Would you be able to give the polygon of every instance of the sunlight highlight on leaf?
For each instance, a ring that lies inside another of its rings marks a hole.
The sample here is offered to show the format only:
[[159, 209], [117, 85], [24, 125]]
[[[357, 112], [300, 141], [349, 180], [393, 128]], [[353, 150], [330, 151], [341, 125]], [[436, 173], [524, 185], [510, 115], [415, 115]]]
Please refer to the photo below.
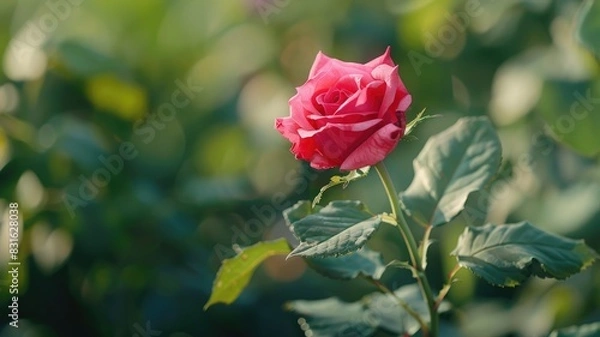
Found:
[[252, 246], [244, 248], [233, 258], [224, 260], [218, 272], [213, 285], [212, 293], [208, 301], [204, 306], [204, 311], [216, 303], [222, 303], [229, 304], [235, 301], [249, 282], [255, 269], [266, 259], [271, 256], [288, 254], [290, 250], [289, 245], [285, 239], [279, 239], [274, 241], [264, 242], [260, 242]]

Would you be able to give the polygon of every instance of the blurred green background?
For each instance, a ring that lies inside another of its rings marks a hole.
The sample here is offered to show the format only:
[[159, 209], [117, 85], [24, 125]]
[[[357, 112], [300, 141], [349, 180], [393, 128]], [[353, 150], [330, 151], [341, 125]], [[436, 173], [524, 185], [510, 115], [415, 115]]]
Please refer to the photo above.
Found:
[[[466, 224], [515, 222], [526, 218], [545, 230], [583, 239], [598, 251], [600, 247], [600, 87], [599, 66], [600, 4], [570, 0], [396, 0], [376, 1], [264, 0], [157, 0], [135, 1], [99, 0], [7, 0], [0, 2], [0, 211], [2, 218], [0, 265], [8, 269], [8, 203], [18, 202], [21, 219], [19, 329], [3, 326], [0, 336], [304, 336], [293, 315], [282, 308], [287, 300], [335, 297], [353, 301], [376, 289], [364, 280], [332, 281], [310, 270], [298, 259], [271, 258], [259, 269], [243, 295], [231, 306], [218, 305], [202, 312], [221, 259], [235, 254], [231, 247], [283, 236], [291, 239], [279, 213], [299, 199], [311, 199], [336, 171], [318, 172], [292, 158], [288, 144], [273, 128], [273, 118], [288, 115], [287, 101], [306, 79], [313, 59], [319, 50], [335, 58], [363, 62], [381, 54], [388, 45], [413, 100], [408, 119], [422, 109], [444, 116], [420, 125], [415, 138], [404, 140], [386, 161], [400, 190], [407, 186], [413, 175], [411, 162], [427, 139], [462, 116], [489, 115], [498, 128], [504, 146], [504, 165], [488, 192], [472, 197], [466, 213], [434, 234], [429, 274], [437, 290], [455, 261], [447, 255]], [[516, 289], [496, 289], [462, 271], [448, 298], [457, 308], [443, 319], [447, 336], [543, 336], [553, 328], [600, 320], [600, 264], [563, 282], [535, 279]], [[327, 191], [323, 202], [339, 197], [364, 199], [373, 211], [387, 211], [385, 195], [374, 173], [346, 188]], [[383, 228], [371, 243], [389, 259], [406, 255], [395, 232]], [[383, 282], [394, 288], [413, 281], [407, 272], [387, 271]], [[8, 313], [10, 278], [4, 273], [0, 302]]]

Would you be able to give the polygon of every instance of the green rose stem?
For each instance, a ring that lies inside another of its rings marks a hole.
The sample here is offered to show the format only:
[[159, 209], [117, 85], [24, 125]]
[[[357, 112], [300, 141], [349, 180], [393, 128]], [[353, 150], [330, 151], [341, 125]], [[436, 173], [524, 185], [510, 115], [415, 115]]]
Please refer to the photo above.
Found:
[[454, 278], [456, 274], [461, 268], [461, 266], [457, 264], [451, 271], [448, 276], [448, 281], [442, 288], [439, 293], [437, 299], [436, 297], [435, 304], [436, 310], [441, 304], [443, 300], [450, 290], [451, 287], [453, 282], [454, 282]]
[[375, 168], [381, 180], [389, 200], [390, 205], [392, 209], [392, 215], [396, 218], [397, 226], [401, 234], [407, 247], [410, 257], [412, 267], [414, 268], [413, 275], [417, 280], [419, 286], [427, 303], [430, 316], [430, 323], [429, 336], [434, 337], [438, 336], [439, 319], [436, 307], [436, 300], [426, 276], [415, 239], [407, 223], [399, 206], [400, 204], [398, 196], [388, 171], [383, 162], [379, 162]]

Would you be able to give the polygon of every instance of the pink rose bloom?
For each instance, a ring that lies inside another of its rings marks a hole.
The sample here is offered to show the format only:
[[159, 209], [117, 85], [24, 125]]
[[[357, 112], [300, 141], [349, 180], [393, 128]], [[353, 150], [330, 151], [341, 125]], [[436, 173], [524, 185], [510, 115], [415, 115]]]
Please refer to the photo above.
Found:
[[411, 103], [411, 97], [398, 74], [398, 68], [391, 59], [389, 47], [384, 54], [365, 64], [346, 62], [331, 58], [319, 52], [310, 71], [307, 82], [297, 88], [297, 94], [289, 100], [290, 116], [276, 119], [275, 128], [292, 143], [291, 152], [295, 154], [296, 158], [308, 161], [313, 168], [324, 169], [337, 167], [341, 170], [347, 171], [376, 164], [384, 159], [394, 148], [404, 134], [406, 124], [405, 119], [405, 112]]

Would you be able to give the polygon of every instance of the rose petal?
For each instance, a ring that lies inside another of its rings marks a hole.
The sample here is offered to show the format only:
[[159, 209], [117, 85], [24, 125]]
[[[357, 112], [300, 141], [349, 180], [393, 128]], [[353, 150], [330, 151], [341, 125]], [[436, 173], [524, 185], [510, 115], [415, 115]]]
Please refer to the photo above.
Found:
[[298, 125], [289, 117], [284, 117], [282, 118], [276, 118], [275, 123], [275, 128], [286, 138], [292, 142], [297, 142], [300, 137], [298, 134]]
[[405, 96], [404, 95], [398, 104], [397, 110], [402, 111], [402, 112], [406, 111], [411, 104], [412, 102], [412, 97], [406, 92], [404, 92]]
[[333, 72], [338, 78], [344, 75], [355, 73], [368, 75], [372, 69], [372, 67], [368, 67], [363, 64], [352, 62], [346, 62], [331, 58], [320, 51], [314, 61], [309, 74], [308, 78], [311, 79], [315, 77], [320, 74]]
[[312, 103], [306, 104], [303, 100], [303, 96], [298, 93], [291, 98], [288, 103], [290, 107], [290, 117], [301, 127], [307, 129], [312, 129], [313, 127], [309, 120], [308, 121], [306, 117], [307, 113], [316, 114], [320, 113], [316, 109], [312, 108]]
[[399, 99], [398, 94], [404, 87], [397, 72], [397, 67], [391, 67], [387, 65], [381, 65], [372, 70], [372, 76], [377, 79], [381, 80], [385, 82], [387, 86], [385, 94], [382, 99], [379, 111], [381, 117], [385, 114], [389, 112], [393, 112], [397, 110], [397, 104], [395, 107], [393, 103], [398, 103]]
[[395, 66], [390, 54], [390, 48], [388, 45], [385, 52], [380, 56], [365, 64], [365, 66], [373, 68], [383, 64], [393, 67]]
[[314, 139], [310, 138], [299, 138], [299, 140], [292, 145], [290, 151], [295, 154], [296, 159], [299, 159], [311, 161], [314, 158], [317, 147]]
[[[305, 130], [299, 129], [298, 131], [301, 141], [310, 139], [314, 142], [316, 151], [312, 154], [318, 153], [329, 160], [329, 162], [339, 166], [349, 154], [359, 145], [364, 142], [366, 138], [378, 129], [379, 129], [382, 121], [378, 119], [374, 119], [358, 123], [350, 124], [327, 123], [324, 127], [317, 130]], [[311, 157], [310, 161], [314, 160]]]
[[376, 125], [382, 121], [381, 119], [372, 119], [357, 123], [333, 123], [329, 122], [324, 126], [316, 130], [297, 129], [298, 135], [302, 138], [308, 138], [320, 133], [328, 131], [354, 132], [362, 132]]
[[346, 124], [357, 123], [378, 118], [378, 114], [377, 111], [373, 111], [369, 112], [364, 112], [352, 113], [341, 115], [332, 115], [328, 116], [316, 115], [310, 115], [306, 118], [311, 121], [313, 125], [317, 128], [321, 128], [330, 123], [335, 123]]
[[394, 124], [387, 124], [369, 137], [353, 151], [348, 155], [340, 166], [340, 170], [348, 171], [375, 164], [383, 160], [395, 147], [400, 139], [403, 135], [403, 130]]
[[310, 166], [313, 168], [322, 170], [327, 169], [333, 168], [339, 165], [339, 163], [334, 162], [330, 160], [322, 155], [320, 153], [316, 152], [310, 161]]
[[365, 80], [363, 75], [359, 74], [351, 74], [349, 75], [344, 75], [334, 84], [330, 90], [338, 90], [345, 91], [351, 94], [362, 88], [369, 83]]
[[360, 112], [364, 112], [379, 111], [382, 98], [383, 98], [386, 91], [386, 84], [381, 81], [373, 81], [364, 88], [348, 98], [348, 100], [341, 105], [335, 113], [336, 115]]
[[[317, 95], [328, 92], [340, 79], [341, 75], [334, 71], [330, 72], [323, 72], [318, 74], [313, 78], [311, 78], [301, 86], [296, 88], [298, 99], [297, 105], [312, 114], [324, 114], [325, 112], [322, 106], [315, 101]], [[290, 100], [290, 104], [292, 104], [292, 100]]]
[[310, 160], [314, 155], [316, 147], [313, 139], [304, 139], [299, 136], [299, 126], [292, 118], [288, 117], [278, 118], [275, 121], [275, 127], [283, 136], [289, 140], [292, 144], [290, 151], [295, 154], [296, 158], [299, 159]]
[[394, 124], [398, 126], [402, 129], [402, 134], [403, 136], [406, 129], [406, 115], [405, 113], [401, 111], [397, 111], [396, 114], [397, 118], [397, 122], [395, 123]]
[[352, 76], [347, 76], [341, 79], [326, 92], [318, 95], [315, 99], [316, 103], [322, 108], [322, 112], [326, 115], [333, 115], [340, 105], [348, 99], [353, 93], [359, 89], [359, 85], [360, 79], [357, 79]]
[[329, 57], [320, 51], [319, 51], [316, 57], [310, 70], [308, 78], [310, 79], [314, 77], [317, 73], [321, 71], [321, 69], [326, 68], [331, 62], [335, 61], [335, 60]]

